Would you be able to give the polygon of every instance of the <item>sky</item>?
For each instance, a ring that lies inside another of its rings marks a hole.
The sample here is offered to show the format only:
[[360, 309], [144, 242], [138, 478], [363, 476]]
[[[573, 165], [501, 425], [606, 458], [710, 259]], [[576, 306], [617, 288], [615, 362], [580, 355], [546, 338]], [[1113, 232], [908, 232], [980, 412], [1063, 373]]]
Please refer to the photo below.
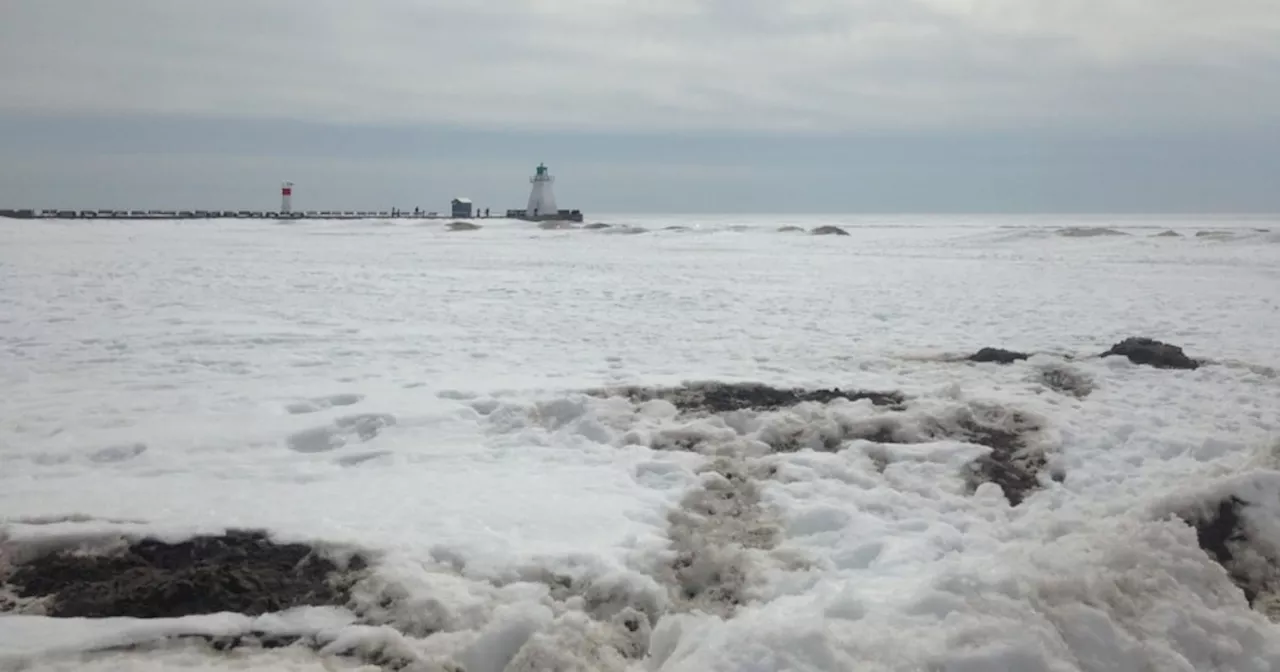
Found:
[[1273, 0], [436, 0], [4, 0], [0, 5], [0, 207], [272, 209], [277, 205], [280, 180], [295, 181], [295, 209], [447, 209], [449, 198], [463, 195], [496, 210], [524, 206], [535, 165], [550, 166], [560, 207], [621, 212], [1280, 212], [1280, 2]]

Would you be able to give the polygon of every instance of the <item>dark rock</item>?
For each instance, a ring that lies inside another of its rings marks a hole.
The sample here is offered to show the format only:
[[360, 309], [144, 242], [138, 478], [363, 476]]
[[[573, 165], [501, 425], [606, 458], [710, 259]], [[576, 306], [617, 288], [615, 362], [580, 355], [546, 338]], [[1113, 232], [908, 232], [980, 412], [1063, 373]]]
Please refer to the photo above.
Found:
[[829, 235], [846, 236], [850, 235], [848, 232], [841, 228], [836, 226], [827, 225], [817, 227], [812, 230], [812, 235]]
[[1204, 510], [1182, 512], [1177, 515], [1196, 529], [1198, 545], [1225, 569], [1233, 583], [1239, 587], [1250, 606], [1264, 612], [1272, 621], [1280, 621], [1280, 613], [1276, 612], [1276, 597], [1280, 592], [1280, 560], [1269, 547], [1253, 543], [1244, 524], [1240, 509], [1247, 504], [1236, 496], [1231, 496]]
[[791, 225], [793, 226], [783, 226], [778, 229], [779, 232], [802, 232], [805, 230], [801, 227]]
[[1114, 345], [1100, 356], [1104, 357], [1116, 355], [1125, 356], [1132, 362], [1136, 364], [1152, 366], [1158, 368], [1185, 369], [1197, 369], [1201, 363], [1185, 355], [1180, 347], [1171, 345], [1145, 337], [1130, 337]]
[[1167, 230], [1155, 235], [1155, 237], [1183, 237], [1178, 232], [1171, 230]]
[[472, 231], [482, 228], [480, 225], [469, 222], [461, 221], [452, 221], [447, 224], [447, 228], [451, 231]]
[[634, 401], [662, 399], [670, 402], [683, 412], [702, 412], [719, 413], [740, 410], [774, 410], [807, 402], [828, 403], [836, 399], [855, 401], [866, 399], [878, 406], [900, 406], [905, 400], [900, 392], [845, 391], [836, 388], [823, 390], [783, 389], [756, 383], [696, 383], [676, 388], [625, 388], [618, 391]]
[[[115, 554], [91, 555], [60, 552], [46, 555], [17, 566], [7, 581], [21, 597], [52, 596], [47, 614], [56, 617], [119, 617], [156, 618], [227, 612], [256, 615], [302, 606], [341, 605], [346, 602], [350, 583], [344, 582], [339, 567], [304, 544], [276, 544], [260, 531], [231, 531], [221, 536], [200, 536], [174, 545], [146, 538]], [[363, 568], [362, 560], [347, 569]]]
[[1221, 501], [1212, 515], [1205, 518], [1197, 518], [1190, 521], [1197, 531], [1198, 545], [1222, 565], [1230, 564], [1234, 557], [1227, 542], [1244, 540], [1240, 525], [1239, 507], [1244, 503], [1236, 497], [1230, 497]]
[[600, 222], [594, 222], [584, 226], [583, 228], [591, 230], [596, 230], [600, 229], [611, 228], [611, 224]]
[[974, 354], [968, 357], [968, 361], [977, 362], [993, 362], [1001, 364], [1009, 364], [1015, 361], [1028, 359], [1029, 355], [1024, 353], [997, 348], [985, 347]]

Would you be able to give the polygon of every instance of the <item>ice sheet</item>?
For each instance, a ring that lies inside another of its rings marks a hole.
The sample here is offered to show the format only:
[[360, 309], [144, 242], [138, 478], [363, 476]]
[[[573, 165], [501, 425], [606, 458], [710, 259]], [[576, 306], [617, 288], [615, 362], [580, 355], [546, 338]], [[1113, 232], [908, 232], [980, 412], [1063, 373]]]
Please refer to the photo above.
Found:
[[[0, 222], [0, 433], [0, 506], [10, 549], [50, 539], [160, 530], [172, 535], [232, 526], [265, 526], [285, 538], [353, 543], [382, 551], [381, 580], [413, 597], [393, 615], [402, 630], [428, 614], [444, 631], [422, 638], [351, 629], [348, 639], [411, 651], [425, 660], [468, 660], [474, 670], [538, 669], [568, 651], [599, 669], [730, 670], [832, 669], [1261, 670], [1280, 663], [1275, 626], [1249, 607], [1186, 526], [1160, 518], [1174, 503], [1209, 502], [1236, 484], [1262, 501], [1280, 485], [1255, 475], [1280, 432], [1280, 308], [1280, 238], [1260, 219], [799, 217], [616, 217], [610, 229], [547, 231], [519, 222], [483, 221], [480, 231], [450, 232], [437, 222]], [[980, 404], [1020, 409], [1044, 425], [1037, 437], [1062, 482], [1048, 481], [1016, 509], [988, 485], [968, 493], [956, 472], [985, 449], [959, 441], [770, 454], [757, 439], [883, 415], [865, 403], [746, 414], [733, 421], [676, 418], [671, 408], [583, 396], [582, 390], [603, 385], [658, 385], [698, 379], [899, 390], [912, 398], [903, 427]], [[650, 605], [667, 589], [647, 571], [666, 558], [671, 509], [702, 484], [703, 455], [655, 450], [659, 438], [691, 434], [728, 440], [747, 469], [773, 469], [759, 484], [763, 512], [780, 530], [776, 549], [747, 555], [746, 603], [732, 617], [684, 613], [664, 602], [644, 657], [617, 660], [599, 652], [626, 649], [572, 602], [511, 578], [548, 567]], [[1160, 371], [1116, 359], [1082, 359], [1129, 335], [1160, 337], [1211, 363], [1195, 371]], [[1008, 366], [945, 361], [988, 345], [1048, 353]], [[1064, 365], [1093, 384], [1083, 399], [1045, 388], [1041, 371]], [[23, 656], [99, 646], [87, 629]], [[779, 231], [786, 225], [844, 227], [850, 237]], [[208, 664], [211, 654], [165, 650], [153, 660], [185, 656]], [[245, 664], [282, 665], [289, 654], [265, 654]], [[426, 560], [459, 561], [462, 571], [444, 572]]]

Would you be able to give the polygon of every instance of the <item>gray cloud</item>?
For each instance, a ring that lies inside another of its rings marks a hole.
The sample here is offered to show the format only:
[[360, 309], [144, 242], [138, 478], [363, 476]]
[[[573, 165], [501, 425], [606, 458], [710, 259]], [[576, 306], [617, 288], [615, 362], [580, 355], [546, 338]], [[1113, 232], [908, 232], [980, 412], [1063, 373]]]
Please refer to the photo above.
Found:
[[784, 3], [761, 0], [384, 0], [376, 3], [339, 0], [115, 0], [109, 4], [76, 0], [6, 0], [0, 29], [0, 110], [12, 112], [150, 113], [293, 119], [366, 124], [449, 124], [477, 128], [659, 130], [862, 131], [881, 129], [1244, 127], [1268, 124], [1280, 114], [1280, 2], [1265, 0], [794, 0]]
[[0, 11], [0, 207], [272, 208], [279, 179], [297, 181], [300, 208], [443, 207], [451, 195], [467, 195], [500, 209], [522, 202], [531, 165], [545, 159], [561, 178], [557, 188], [564, 204], [598, 211], [1280, 211], [1273, 178], [1280, 169], [1280, 2], [1273, 0], [408, 0], [3, 0]]
[[267, 209], [274, 206], [280, 179], [297, 182], [297, 206], [308, 209], [444, 208], [451, 196], [466, 195], [491, 208], [517, 207], [526, 196], [533, 164], [544, 159], [552, 168], [563, 205], [601, 212], [1067, 212], [1280, 211], [1273, 175], [1280, 174], [1280, 134], [1222, 130], [1198, 132], [936, 132], [800, 135], [715, 132], [660, 133], [479, 131], [450, 128], [372, 126], [171, 117], [0, 117], [0, 205], [10, 207]]

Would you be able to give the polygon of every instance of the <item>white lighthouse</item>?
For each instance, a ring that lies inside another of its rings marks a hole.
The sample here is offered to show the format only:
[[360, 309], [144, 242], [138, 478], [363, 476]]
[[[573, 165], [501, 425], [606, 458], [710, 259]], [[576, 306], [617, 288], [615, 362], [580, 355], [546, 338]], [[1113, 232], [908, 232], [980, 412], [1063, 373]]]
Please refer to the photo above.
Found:
[[287, 214], [291, 213], [291, 202], [293, 183], [290, 181], [283, 181], [281, 188], [281, 213]]
[[532, 187], [525, 216], [530, 218], [553, 217], [557, 215], [558, 211], [552, 187], [555, 178], [550, 175], [546, 166], [540, 163], [536, 170], [536, 174], [530, 178]]

